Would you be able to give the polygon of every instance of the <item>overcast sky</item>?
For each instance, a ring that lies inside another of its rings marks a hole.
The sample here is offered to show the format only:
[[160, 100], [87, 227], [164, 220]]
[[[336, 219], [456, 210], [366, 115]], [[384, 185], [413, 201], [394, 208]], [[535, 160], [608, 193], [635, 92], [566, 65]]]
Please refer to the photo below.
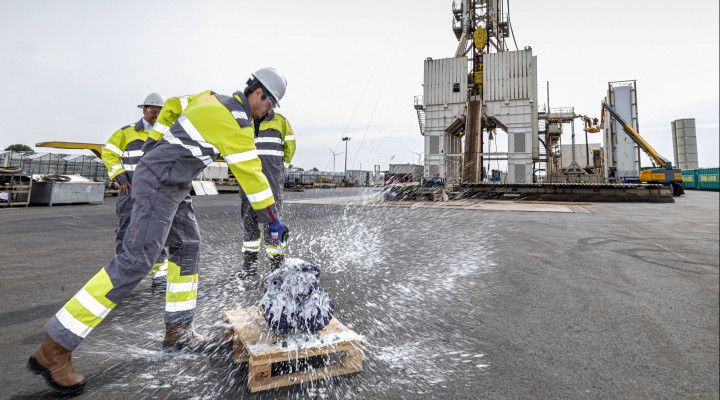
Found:
[[[373, 164], [410, 163], [424, 149], [412, 97], [422, 94], [423, 59], [453, 57], [457, 42], [451, 28], [451, 0], [279, 1], [15, 1], [0, 0], [0, 76], [4, 93], [0, 110], [0, 149], [16, 142], [31, 145], [45, 140], [103, 143], [120, 127], [138, 120], [142, 113], [135, 107], [152, 90], [169, 97], [209, 90], [227, 94], [243, 88], [249, 73], [263, 66], [276, 66], [288, 79], [288, 89], [278, 111], [289, 119], [297, 137], [298, 148], [293, 164], [305, 168], [333, 169], [331, 149], [344, 153], [343, 135], [353, 138], [348, 144], [348, 169], [371, 169]], [[609, 81], [637, 79], [640, 132], [662, 155], [672, 158], [670, 121], [682, 118], [696, 118], [700, 166], [717, 166], [719, 121], [718, 0], [654, 1], [552, 1], [510, 0], [510, 16], [518, 47], [531, 46], [538, 57], [539, 104], [546, 103], [546, 81], [550, 81], [551, 107], [574, 106], [577, 113], [597, 116]], [[336, 169], [341, 172], [345, 155], [337, 156]], [[600, 142], [599, 133], [589, 141]]]

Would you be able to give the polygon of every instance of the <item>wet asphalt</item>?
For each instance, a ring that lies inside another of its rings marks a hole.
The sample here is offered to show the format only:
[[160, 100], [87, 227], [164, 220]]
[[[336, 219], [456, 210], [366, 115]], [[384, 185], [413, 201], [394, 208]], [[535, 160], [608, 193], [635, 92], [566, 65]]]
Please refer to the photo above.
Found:
[[[229, 346], [218, 345], [202, 353], [188, 353], [172, 356], [162, 352], [164, 293], [151, 287], [146, 278], [125, 298], [73, 353], [76, 368], [89, 379], [85, 393], [75, 398], [136, 399], [305, 399], [530, 399], [649, 399], [668, 398], [717, 399], [719, 395], [718, 257], [720, 204], [717, 192], [690, 192], [672, 204], [635, 204], [599, 203], [583, 206], [593, 214], [442, 209], [361, 205], [286, 204], [284, 218], [291, 231], [290, 255], [314, 262], [321, 268], [320, 285], [334, 297], [336, 318], [366, 338], [364, 372], [253, 394], [247, 391], [247, 364], [233, 365]], [[51, 392], [42, 379], [25, 370], [26, 359], [44, 339], [43, 324], [114, 255], [115, 198], [106, 198], [104, 204], [0, 209], [0, 399], [47, 399], [64, 398]], [[203, 237], [196, 329], [205, 334], [219, 335], [222, 311], [252, 306], [262, 293], [260, 276], [243, 280], [236, 277], [242, 262], [240, 243], [242, 235], [237, 194], [193, 198]], [[286, 200], [357, 195], [364, 191], [350, 188], [286, 193]], [[262, 261], [260, 275], [269, 273], [269, 263]]]

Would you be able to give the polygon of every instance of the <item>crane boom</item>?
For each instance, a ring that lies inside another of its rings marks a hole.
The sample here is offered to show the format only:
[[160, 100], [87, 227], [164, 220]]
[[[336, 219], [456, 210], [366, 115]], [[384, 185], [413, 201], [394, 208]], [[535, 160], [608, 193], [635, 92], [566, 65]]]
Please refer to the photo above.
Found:
[[672, 169], [672, 163], [667, 159], [662, 156], [652, 148], [652, 146], [648, 143], [628, 124], [605, 102], [602, 103], [603, 108], [609, 112], [612, 116], [615, 119], [622, 125], [625, 132], [658, 166], [667, 169]]

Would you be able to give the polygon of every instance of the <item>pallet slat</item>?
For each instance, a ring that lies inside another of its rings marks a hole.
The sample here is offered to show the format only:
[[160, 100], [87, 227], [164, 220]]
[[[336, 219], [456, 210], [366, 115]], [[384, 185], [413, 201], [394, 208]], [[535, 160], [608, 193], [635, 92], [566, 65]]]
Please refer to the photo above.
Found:
[[[334, 318], [330, 322], [324, 330], [315, 335], [309, 334], [296, 337], [284, 337], [275, 335], [267, 325], [258, 307], [253, 307], [245, 309], [224, 311], [222, 319], [225, 323], [223, 330], [223, 340], [233, 340], [233, 359], [235, 363], [248, 362], [248, 385], [251, 392], [259, 391], [351, 373], [363, 371], [363, 361], [364, 342], [362, 337], [351, 330]], [[274, 376], [272, 374], [272, 364], [304, 360], [312, 357], [335, 355], [340, 356], [339, 363], [321, 368]]]

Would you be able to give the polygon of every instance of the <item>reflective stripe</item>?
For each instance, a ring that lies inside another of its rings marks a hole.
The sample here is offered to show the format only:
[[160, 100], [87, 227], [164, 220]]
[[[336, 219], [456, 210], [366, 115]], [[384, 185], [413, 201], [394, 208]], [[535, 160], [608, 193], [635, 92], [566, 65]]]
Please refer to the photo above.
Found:
[[167, 275], [167, 271], [165, 270], [160, 270], [162, 271], [157, 271], [153, 274], [153, 278], [166, 277]]
[[253, 149], [253, 150], [238, 153], [230, 154], [224, 157], [228, 165], [229, 164], [233, 164], [241, 162], [253, 160], [258, 158], [258, 150]]
[[257, 143], [276, 143], [281, 144], [283, 143], [282, 139], [273, 137], [259, 137], [255, 139], [256, 144]]
[[195, 309], [196, 299], [189, 300], [180, 302], [166, 302], [166, 306], [165, 311], [168, 312], [173, 312], [186, 311]]
[[[183, 147], [191, 152], [193, 156], [197, 158], [201, 161], [206, 165], [212, 163], [212, 158], [209, 156], [203, 155], [200, 147], [191, 145], [187, 145], [170, 133], [169, 133], [163, 138], [167, 141], [172, 144], [178, 145]], [[217, 152], [217, 148], [213, 149]]]
[[195, 282], [177, 283], [167, 283], [167, 292], [177, 293], [188, 292], [195, 290], [197, 290], [198, 282], [194, 281]]
[[284, 166], [287, 170], [288, 167], [289, 169], [290, 163], [284, 162]]
[[124, 164], [124, 169], [127, 171], [134, 171], [136, 169], [136, 165], [138, 164]]
[[75, 294], [75, 298], [83, 307], [89, 311], [94, 315], [99, 318], [105, 318], [107, 314], [112, 310], [106, 307], [99, 302], [89, 293], [83, 287], [80, 291]]
[[153, 131], [156, 131], [164, 135], [168, 132], [169, 132], [170, 127], [167, 126], [157, 121], [156, 122], [153, 127]]
[[295, 140], [295, 136], [293, 135], [287, 135], [289, 136], [285, 136], [284, 140], [287, 141], [293, 141]]
[[119, 164], [115, 165], [114, 165], [110, 171], [109, 170], [108, 175], [112, 177], [112, 176], [116, 174], [118, 170], [122, 169], [122, 166]]
[[185, 95], [187, 96], [183, 96], [179, 97], [179, 100], [181, 104], [181, 108], [183, 112], [184, 112], [187, 107], [188, 103], [188, 98], [189, 96]]
[[74, 334], [84, 339], [93, 329], [80, 321], [73, 316], [64, 307], [57, 312], [55, 316], [58, 320], [63, 326]]
[[266, 150], [261, 149], [257, 150], [257, 152], [258, 155], [262, 155], [277, 156], [282, 157], [284, 156], [284, 152], [283, 151], [271, 150]]
[[267, 254], [271, 256], [276, 255], [285, 254], [285, 248], [283, 247], [276, 247], [266, 246], [266, 250]]
[[192, 140], [196, 141], [200, 146], [213, 149], [214, 153], [220, 153], [217, 149], [213, 144], [206, 142], [204, 138], [200, 133], [194, 126], [190, 120], [183, 114], [178, 121]]
[[137, 157], [145, 155], [143, 154], [145, 153], [141, 150], [134, 150], [132, 151], [126, 151], [123, 153], [123, 157]]
[[108, 143], [105, 145], [105, 149], [107, 149], [121, 156], [122, 156], [123, 152], [122, 150], [121, 150], [116, 146], [110, 143]]
[[262, 239], [262, 235], [261, 238], [257, 240], [253, 241], [243, 241], [242, 243], [242, 247], [241, 251], [244, 252], [259, 252]]
[[148, 273], [154, 273], [156, 277], [160, 275], [157, 274], [162, 273], [164, 273], [161, 275], [166, 275], [166, 272], [168, 268], [168, 261], [166, 258], [165, 261], [161, 263], [158, 263], [154, 264], [153, 269]]
[[232, 111], [231, 113], [235, 119], [238, 119], [247, 121], [248, 119], [246, 114], [245, 113], [241, 113], [237, 111]]
[[248, 199], [251, 203], [258, 203], [273, 197], [272, 189], [268, 187], [268, 188], [259, 192], [252, 194], [248, 194], [246, 195]]

